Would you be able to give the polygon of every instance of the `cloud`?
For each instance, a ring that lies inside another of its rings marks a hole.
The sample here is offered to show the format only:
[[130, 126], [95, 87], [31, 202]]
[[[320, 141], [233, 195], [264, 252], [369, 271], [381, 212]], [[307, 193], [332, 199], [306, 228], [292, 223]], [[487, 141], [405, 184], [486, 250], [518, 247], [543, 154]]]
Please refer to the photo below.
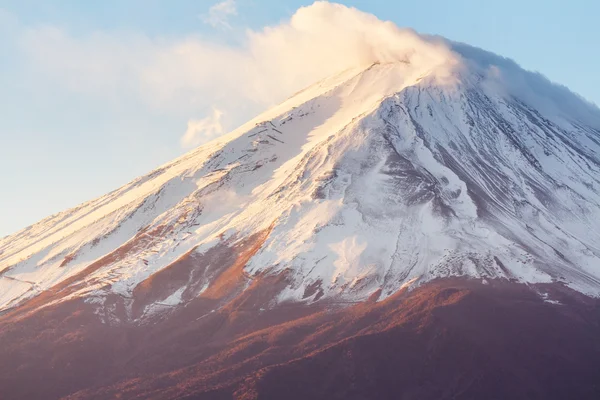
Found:
[[237, 9], [235, 0], [224, 0], [224, 1], [217, 3], [210, 7], [207, 14], [201, 15], [201, 19], [206, 23], [216, 28], [231, 28], [228, 21], [229, 17], [237, 15]]
[[[73, 92], [102, 97], [109, 104], [139, 104], [157, 112], [178, 115], [186, 119], [201, 112], [208, 112], [213, 105], [227, 114], [229, 126], [240, 124], [266, 108], [317, 81], [352, 67], [366, 66], [375, 62], [402, 62], [427, 71], [435, 70], [452, 58], [451, 52], [441, 40], [424, 38], [411, 30], [401, 28], [356, 9], [333, 3], [319, 1], [309, 6], [301, 8], [287, 21], [259, 30], [247, 30], [236, 44], [224, 44], [196, 35], [175, 38], [151, 37], [141, 34], [100, 31], [78, 38], [57, 27], [37, 27], [24, 29], [18, 40], [30, 72]], [[225, 2], [213, 6], [213, 15], [231, 15], [235, 3]]]
[[189, 120], [187, 126], [187, 130], [180, 140], [182, 147], [187, 148], [191, 148], [196, 147], [224, 134], [225, 130], [221, 122], [223, 114], [223, 112], [213, 107], [212, 114], [201, 120]]

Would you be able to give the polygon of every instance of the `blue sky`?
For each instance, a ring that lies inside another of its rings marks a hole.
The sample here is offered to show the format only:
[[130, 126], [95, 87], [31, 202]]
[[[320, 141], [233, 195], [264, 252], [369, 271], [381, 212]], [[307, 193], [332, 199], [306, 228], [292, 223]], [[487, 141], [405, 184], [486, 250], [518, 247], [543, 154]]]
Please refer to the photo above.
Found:
[[[121, 0], [90, 1], [72, 0], [0, 0], [0, 108], [0, 236], [11, 233], [44, 217], [105, 193], [181, 154], [204, 139], [195, 135], [201, 130], [207, 138], [221, 134], [286, 95], [287, 86], [279, 91], [265, 85], [257, 97], [236, 91], [236, 75], [219, 74], [221, 81], [210, 77], [229, 65], [220, 58], [236, 61], [235, 50], [247, 46], [248, 30], [257, 31], [289, 19], [299, 7], [311, 4], [307, 1], [229, 0], [210, 11], [218, 2], [211, 1]], [[487, 2], [468, 0], [415, 2], [370, 0], [341, 2], [402, 26], [468, 43], [514, 59], [527, 69], [536, 70], [600, 105], [600, 54], [598, 50], [600, 5], [593, 1], [574, 0], [569, 2], [549, 0]]]

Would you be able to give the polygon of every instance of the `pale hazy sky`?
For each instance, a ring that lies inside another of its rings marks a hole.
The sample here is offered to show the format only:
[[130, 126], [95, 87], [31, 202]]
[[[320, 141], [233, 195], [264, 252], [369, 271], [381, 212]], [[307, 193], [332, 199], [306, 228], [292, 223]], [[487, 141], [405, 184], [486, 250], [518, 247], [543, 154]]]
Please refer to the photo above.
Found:
[[[177, 156], [189, 148], [235, 127], [277, 100], [314, 75], [314, 65], [307, 64], [305, 76], [268, 69], [271, 64], [282, 70], [298, 63], [287, 50], [259, 54], [266, 49], [277, 49], [277, 34], [261, 34], [266, 26], [279, 26], [309, 1], [253, 0], [200, 1], [184, 0], [107, 0], [99, 2], [75, 0], [0, 0], [0, 236], [9, 234], [44, 217], [103, 194]], [[595, 104], [600, 104], [600, 28], [597, 22], [600, 6], [593, 0], [541, 0], [489, 2], [476, 0], [399, 1], [371, 0], [339, 2], [423, 33], [437, 34], [496, 52], [571, 88]], [[261, 59], [249, 61], [249, 52]], [[280, 54], [291, 61], [276, 59]], [[264, 80], [265, 75], [277, 78]]]

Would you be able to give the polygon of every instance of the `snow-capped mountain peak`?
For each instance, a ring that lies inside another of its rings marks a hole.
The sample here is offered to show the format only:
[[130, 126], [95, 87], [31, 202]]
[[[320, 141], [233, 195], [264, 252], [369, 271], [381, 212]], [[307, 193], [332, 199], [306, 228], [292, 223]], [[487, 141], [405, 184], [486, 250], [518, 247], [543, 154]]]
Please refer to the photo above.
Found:
[[479, 279], [501, 278], [531, 283], [560, 282], [587, 294], [600, 295], [600, 229], [595, 222], [600, 216], [600, 110], [570, 92], [497, 56], [463, 45], [436, 38], [418, 37], [426, 45], [397, 59], [356, 67], [317, 83], [225, 136], [203, 146], [109, 194], [49, 218], [0, 241], [0, 308], [8, 309], [31, 297], [46, 294], [50, 303], [81, 295], [102, 309], [116, 295], [122, 298], [129, 317], [139, 318], [202, 296], [217, 298], [232, 290], [243, 290], [258, 276], [283, 276], [283, 283], [271, 301], [363, 300], [378, 292], [381, 299], [403, 288], [440, 277], [467, 276]]

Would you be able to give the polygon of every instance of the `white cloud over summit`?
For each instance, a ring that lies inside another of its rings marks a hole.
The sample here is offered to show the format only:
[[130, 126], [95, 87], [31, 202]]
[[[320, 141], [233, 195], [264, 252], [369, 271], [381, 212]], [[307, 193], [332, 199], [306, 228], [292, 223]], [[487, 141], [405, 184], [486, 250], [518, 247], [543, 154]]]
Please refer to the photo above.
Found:
[[[238, 124], [310, 84], [348, 68], [377, 62], [404, 61], [430, 70], [452, 56], [444, 44], [426, 40], [410, 30], [399, 28], [394, 24], [347, 6], [321, 1], [301, 8], [287, 21], [258, 31], [247, 30], [237, 45], [221, 44], [200, 36], [177, 38], [150, 37], [138, 34], [115, 32], [97, 32], [79, 38], [55, 27], [26, 28], [20, 33], [19, 44], [35, 74], [62, 84], [72, 91], [105, 98], [110, 101], [136, 102], [164, 113], [187, 113], [190, 118], [208, 113], [214, 119], [213, 107], [223, 111], [229, 118], [227, 126]], [[206, 17], [212, 25], [228, 24], [226, 17], [236, 13], [235, 2], [227, 0], [213, 6]], [[213, 129], [210, 136], [217, 135], [218, 130]]]

